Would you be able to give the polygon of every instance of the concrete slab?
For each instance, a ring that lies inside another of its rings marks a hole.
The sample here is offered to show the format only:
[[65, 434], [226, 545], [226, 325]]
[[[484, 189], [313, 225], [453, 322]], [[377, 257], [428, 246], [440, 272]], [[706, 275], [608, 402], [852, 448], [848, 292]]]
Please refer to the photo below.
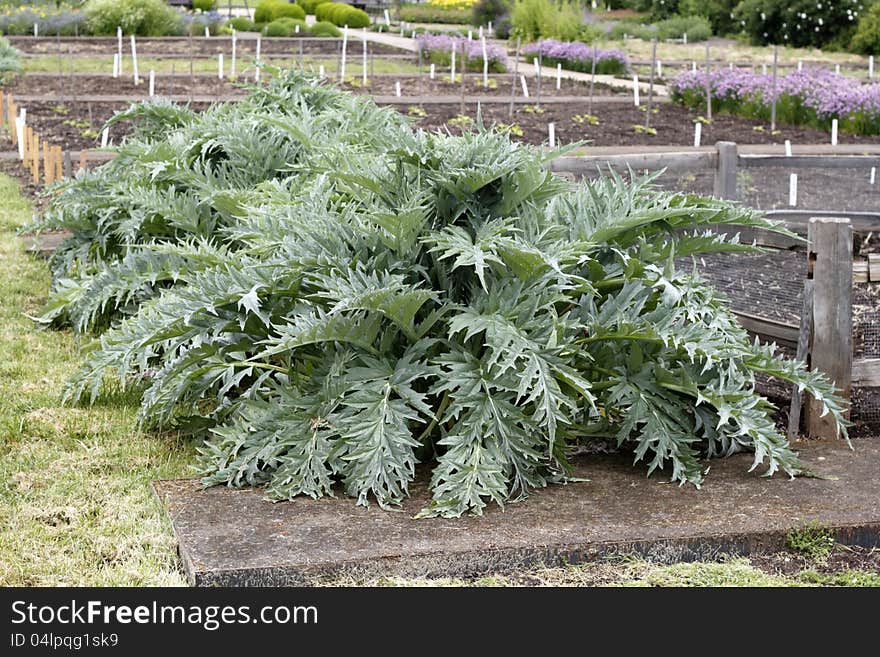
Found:
[[880, 545], [880, 439], [863, 439], [851, 451], [842, 443], [800, 443], [803, 460], [828, 478], [763, 478], [747, 471], [751, 456], [744, 454], [711, 463], [711, 471], [702, 490], [667, 483], [661, 476], [644, 477], [641, 465], [633, 467], [628, 456], [616, 455], [587, 456], [577, 462], [576, 475], [591, 481], [551, 487], [503, 510], [491, 506], [484, 516], [453, 520], [412, 518], [428, 499], [424, 483], [417, 484], [402, 513], [356, 507], [351, 499], [302, 499], [274, 504], [263, 500], [261, 490], [217, 488], [201, 490], [196, 480], [158, 481], [153, 485], [170, 512], [187, 576], [193, 585], [303, 585], [340, 575], [465, 576], [542, 564], [576, 563], [614, 554], [639, 554], [658, 560], [684, 560], [782, 549], [787, 531], [815, 521], [834, 530], [840, 543], [868, 546]]

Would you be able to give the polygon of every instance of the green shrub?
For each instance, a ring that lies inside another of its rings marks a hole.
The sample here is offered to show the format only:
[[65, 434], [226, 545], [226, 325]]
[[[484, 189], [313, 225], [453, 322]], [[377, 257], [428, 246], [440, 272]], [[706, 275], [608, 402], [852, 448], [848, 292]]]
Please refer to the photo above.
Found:
[[708, 40], [712, 35], [712, 30], [711, 26], [706, 18], [698, 16], [676, 16], [671, 18], [657, 22], [656, 24], [656, 37], [661, 40], [674, 39], [680, 39], [685, 33], [689, 42], [696, 42]]
[[192, 9], [206, 12], [214, 9], [217, 3], [217, 0], [192, 0]]
[[859, 18], [856, 30], [851, 43], [851, 49], [855, 52], [868, 55], [873, 55], [880, 54], [880, 3], [875, 3], [864, 13]]
[[237, 31], [245, 32], [256, 31], [256, 27], [255, 23], [246, 17], [240, 17], [233, 17], [229, 22], [230, 26]]
[[21, 71], [20, 52], [14, 48], [6, 38], [0, 36], [0, 85], [4, 84], [8, 79]]
[[270, 37], [288, 37], [293, 36], [297, 31], [296, 29], [298, 25], [301, 33], [306, 33], [306, 26], [304, 21], [288, 17], [283, 17], [266, 24], [262, 29], [263, 35]]
[[707, 19], [711, 26], [713, 34], [721, 36], [739, 32], [738, 25], [734, 19], [733, 12], [740, 0], [679, 0], [679, 14], [683, 16], [699, 16]]
[[845, 45], [856, 30], [856, 19], [864, 13], [864, 3], [860, 0], [844, 2], [805, 0], [743, 0], [733, 12], [743, 31], [753, 43], [758, 45], [777, 44], [798, 47], [821, 47], [832, 44]]
[[370, 25], [370, 19], [368, 13], [344, 3], [329, 2], [318, 5], [315, 11], [315, 16], [318, 21], [326, 21], [338, 26], [347, 26], [352, 29], [367, 27]]
[[473, 15], [471, 10], [451, 7], [444, 7], [436, 6], [425, 3], [417, 4], [403, 4], [397, 10], [397, 18], [401, 21], [412, 23], [433, 23], [466, 25], [471, 23]]
[[134, 34], [140, 36], [152, 36], [175, 35], [182, 32], [182, 14], [161, 0], [88, 0], [82, 8], [87, 17], [90, 33], [97, 35], [116, 35], [117, 27], [121, 26], [125, 34]]
[[511, 14], [511, 35], [520, 37], [526, 42], [544, 39], [555, 39], [563, 41], [572, 41], [578, 39], [584, 27], [580, 6], [576, 1], [568, 0], [561, 0], [557, 2], [550, 0], [515, 0]]
[[642, 12], [647, 12], [651, 21], [663, 20], [679, 14], [679, 4], [680, 0], [637, 0], [635, 4], [635, 10]]
[[500, 18], [509, 15], [512, 9], [512, 4], [511, 0], [478, 0], [472, 9], [472, 16], [471, 23], [475, 26], [488, 26], [489, 21], [493, 23], [493, 29], [498, 23]]
[[45, 321], [72, 317], [83, 330], [97, 317], [114, 321], [66, 387], [67, 401], [95, 399], [112, 380], [140, 387], [142, 427], [194, 431], [208, 439], [200, 451], [205, 485], [262, 485], [270, 499], [328, 495], [334, 485], [364, 505], [377, 501], [384, 509], [404, 502], [419, 461], [431, 470], [429, 515], [457, 516], [525, 497], [534, 490], [565, 479], [572, 451], [611, 439], [675, 481], [699, 486], [708, 470], [703, 458], [753, 451], [753, 466], [794, 475], [805, 469], [769, 415], [773, 407], [754, 389], [757, 373], [775, 375], [825, 403], [836, 422], [844, 422], [841, 402], [824, 376], [774, 355], [775, 347], [752, 342], [724, 301], [691, 268], [675, 266], [673, 255], [699, 263], [701, 253], [752, 250], [710, 226], [774, 227], [761, 213], [716, 200], [659, 191], [651, 178], [629, 181], [617, 176], [573, 183], [549, 173], [545, 151], [512, 142], [506, 132], [482, 128], [459, 136], [415, 131], [393, 110], [289, 71], [237, 102], [196, 111], [166, 103], [138, 104], [115, 119], [134, 121], [136, 133], [105, 166], [64, 182], [37, 227], [74, 229], [52, 258], [53, 286]]
[[321, 4], [333, 1], [331, 0], [297, 0], [297, 4], [302, 7], [307, 15], [314, 15], [316, 7]]
[[254, 19], [255, 23], [268, 23], [281, 18], [289, 18], [299, 20], [305, 20], [305, 11], [298, 5], [289, 3], [283, 0], [262, 0], [257, 6], [254, 13]]
[[309, 31], [310, 31], [311, 35], [317, 37], [337, 37], [341, 36], [341, 31], [336, 26], [329, 22], [325, 21], [319, 21], [312, 25]]

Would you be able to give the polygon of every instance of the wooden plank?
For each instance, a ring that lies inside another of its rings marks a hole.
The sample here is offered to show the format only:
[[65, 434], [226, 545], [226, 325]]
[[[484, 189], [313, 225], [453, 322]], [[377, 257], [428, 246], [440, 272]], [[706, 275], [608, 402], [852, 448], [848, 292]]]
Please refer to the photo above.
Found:
[[[806, 235], [810, 217], [815, 215], [816, 211], [790, 210], [772, 210], [765, 213], [766, 218], [781, 222], [791, 231]], [[863, 232], [880, 231], [880, 213], [868, 212], [826, 212], [825, 216], [846, 218], [850, 219], [853, 230]]]
[[551, 171], [572, 173], [578, 175], [595, 175], [599, 172], [611, 168], [619, 172], [625, 172], [629, 169], [636, 171], [644, 169], [653, 170], [665, 169], [671, 172], [689, 171], [699, 169], [715, 169], [717, 160], [717, 153], [709, 152], [671, 152], [669, 153], [650, 153], [615, 155], [577, 156], [561, 157], [551, 161], [547, 166]]
[[853, 262], [853, 283], [865, 283], [869, 282], [868, 264], [867, 260], [857, 260]]
[[854, 361], [852, 367], [852, 382], [854, 386], [867, 387], [880, 387], [880, 358], [872, 358], [870, 359], [862, 359]]
[[737, 147], [734, 142], [722, 141], [716, 143], [717, 159], [717, 165], [715, 169], [714, 184], [714, 195], [718, 198], [728, 200], [737, 200]]
[[791, 169], [810, 168], [869, 168], [873, 166], [880, 166], [880, 157], [867, 155], [795, 155], [791, 156], [777, 155], [739, 155], [739, 166], [746, 168], [762, 168], [775, 167]]
[[[808, 278], [812, 278], [814, 285], [813, 318], [814, 329], [811, 344], [811, 369], [818, 370], [825, 374], [845, 398], [849, 399], [851, 391], [852, 363], [852, 229], [849, 219], [834, 217], [813, 217], [808, 226], [808, 247], [807, 252]], [[807, 406], [807, 432], [810, 437], [827, 438], [836, 437], [837, 431], [833, 418], [828, 414], [822, 415], [823, 409], [822, 404], [811, 398]]]
[[795, 346], [798, 342], [800, 330], [798, 326], [779, 321], [757, 316], [752, 314], [734, 310], [734, 313], [742, 326], [748, 331], [759, 336], [769, 338], [773, 341], [788, 346]]
[[868, 254], [868, 277], [870, 282], [880, 282], [880, 254]]
[[[809, 347], [813, 331], [813, 281], [807, 278], [804, 282], [804, 292], [800, 326], [797, 344], [796, 357], [799, 361], [806, 362], [809, 355]], [[796, 384], [792, 391], [787, 436], [789, 440], [794, 440], [800, 433], [800, 421], [802, 405], [802, 393]]]

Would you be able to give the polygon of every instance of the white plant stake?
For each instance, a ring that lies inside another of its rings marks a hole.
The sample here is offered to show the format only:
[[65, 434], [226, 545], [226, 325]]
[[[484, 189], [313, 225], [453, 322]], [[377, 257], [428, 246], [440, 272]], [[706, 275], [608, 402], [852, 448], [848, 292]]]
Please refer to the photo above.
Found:
[[488, 63], [487, 46], [485, 37], [481, 35], [481, 42], [483, 61], [483, 86], [488, 88]]
[[696, 63], [693, 59], [692, 61], [692, 71], [694, 72], [697, 70]]
[[838, 64], [836, 65], [835, 66], [835, 74], [839, 75], [840, 73], [840, 65]]
[[119, 54], [114, 52], [113, 65], [113, 78], [119, 78]]
[[210, 38], [210, 34], [209, 27], [207, 26], [205, 26], [205, 37], [206, 39]]
[[792, 151], [791, 144], [790, 140], [786, 139], [784, 143], [785, 147], [785, 154], [788, 158], [792, 156]]
[[435, 80], [435, 64], [431, 62], [429, 70], [429, 76], [431, 80]]
[[385, 22], [386, 26], [390, 26], [390, 18], [389, 11], [390, 10], [386, 9], [384, 10], [384, 14]]
[[656, 70], [657, 76], [658, 78], [662, 78], [662, 64], [661, 60], [658, 59], [656, 63]]
[[130, 40], [132, 57], [133, 73], [134, 84], [139, 85], [140, 81], [138, 71], [137, 55], [136, 46], [136, 40], [135, 35], [131, 35]]
[[838, 146], [838, 119], [833, 119], [831, 126], [831, 146]]
[[478, 28], [478, 37], [479, 39], [483, 39], [484, 34], [483, 33], [483, 28], [484, 27], [480, 26]]
[[401, 97], [401, 88], [400, 81], [395, 81], [395, 93], [396, 97]]
[[109, 138], [109, 128], [105, 128], [102, 132], [101, 139], [101, 148], [105, 148], [108, 146]]
[[325, 70], [324, 65], [319, 65], [319, 76], [322, 80], [325, 76]]
[[[257, 64], [261, 63], [260, 62], [261, 50], [261, 37], [258, 35], [256, 45], [256, 53], [255, 60]], [[259, 82], [260, 78], [260, 68], [259, 64], [255, 69], [255, 81]]]
[[38, 23], [36, 21], [33, 26], [34, 38], [38, 37], [39, 35]]
[[694, 130], [694, 147], [698, 149], [701, 145], [701, 133], [702, 123], [698, 121], [695, 123]]
[[25, 108], [22, 108], [20, 114], [15, 119], [15, 126], [17, 138], [19, 157], [20, 160], [24, 160], [24, 141], [26, 112]]
[[803, 64], [802, 60], [798, 60], [797, 66], [797, 70], [800, 71], [804, 70], [803, 69]]
[[232, 51], [231, 56], [230, 77], [236, 77], [237, 42], [237, 38], [235, 29], [233, 27], [231, 35], [231, 47]]
[[557, 63], [556, 80], [556, 89], [557, 91], [561, 89], [561, 63]]
[[340, 81], [344, 81], [345, 77], [347, 50], [348, 27], [346, 24], [343, 29], [343, 36], [341, 58]]
[[367, 41], [366, 28], [363, 28], [362, 45], [363, 45], [362, 52], [362, 82], [365, 87], [368, 83], [368, 50]]
[[527, 85], [527, 83], [525, 75], [520, 76], [523, 95], [526, 98], [530, 98], [529, 93]]
[[555, 129], [555, 123], [551, 122], [548, 125], [548, 139], [550, 148], [555, 148], [556, 144]]
[[295, 34], [299, 34], [300, 30], [300, 28], [299, 24], [297, 24], [294, 26], [295, 30]]
[[875, 184], [876, 176], [876, 167], [871, 167], [870, 176], [870, 185], [874, 185]]
[[155, 92], [155, 71], [150, 69], [149, 74], [149, 96], [154, 98]]
[[535, 70], [536, 78], [540, 76], [541, 72], [541, 68], [537, 57], [533, 59], [533, 63]]
[[798, 178], [797, 174], [790, 174], [789, 204], [792, 208], [797, 206], [797, 182]]
[[639, 107], [640, 103], [639, 92], [639, 79], [637, 74], [633, 74], [633, 98], [635, 107]]
[[687, 45], [688, 41], [687, 40], [687, 32], [683, 33], [683, 45]]
[[456, 46], [455, 42], [452, 42], [451, 51], [451, 59], [450, 78], [452, 83], [455, 83], [456, 59]]
[[223, 57], [223, 53], [218, 53], [218, 79], [223, 79], [224, 64]]
[[468, 30], [468, 35], [467, 37], [468, 41], [472, 41], [473, 37], [473, 35], [472, 30]]
[[492, 35], [493, 31], [493, 23], [492, 21], [488, 21], [487, 31], [490, 36]]
[[117, 29], [117, 38], [119, 65], [119, 75], [122, 75], [123, 71], [123, 38], [122, 29], [120, 25]]
[[762, 75], [767, 75], [767, 64], [762, 64]]

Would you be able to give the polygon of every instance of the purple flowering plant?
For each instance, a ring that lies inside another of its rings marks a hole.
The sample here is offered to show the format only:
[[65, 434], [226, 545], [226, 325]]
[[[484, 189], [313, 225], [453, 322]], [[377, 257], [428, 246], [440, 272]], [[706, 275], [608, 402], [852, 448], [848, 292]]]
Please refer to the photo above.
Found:
[[[524, 46], [523, 55], [534, 57], [540, 55], [542, 64], [552, 65], [561, 64], [564, 69], [591, 73], [594, 53], [593, 47], [583, 42], [567, 42], [550, 39], [546, 39]], [[629, 70], [629, 62], [625, 53], [618, 49], [597, 49], [595, 53], [596, 57], [596, 73], [613, 75], [625, 73]]]
[[[423, 34], [417, 39], [417, 44], [426, 60], [441, 66], [450, 65], [452, 49], [454, 43], [456, 54], [456, 68], [459, 69], [462, 52], [466, 53], [466, 68], [472, 70], [483, 70], [483, 50], [481, 41], [477, 39], [468, 40], [467, 38], [455, 36]], [[508, 59], [504, 49], [491, 43], [487, 43], [486, 53], [490, 71], [499, 73], [507, 71], [508, 66]]]
[[[880, 84], [863, 84], [858, 80], [820, 68], [805, 68], [777, 78], [775, 93], [778, 121], [783, 124], [808, 125], [828, 130], [832, 119], [838, 119], [840, 131], [860, 135], [880, 135]], [[756, 73], [746, 69], [722, 68], [709, 72], [709, 85], [714, 110], [750, 118], [769, 120], [774, 93], [772, 75]], [[703, 107], [706, 101], [706, 71], [685, 71], [673, 79], [669, 86], [673, 100], [690, 107]]]

